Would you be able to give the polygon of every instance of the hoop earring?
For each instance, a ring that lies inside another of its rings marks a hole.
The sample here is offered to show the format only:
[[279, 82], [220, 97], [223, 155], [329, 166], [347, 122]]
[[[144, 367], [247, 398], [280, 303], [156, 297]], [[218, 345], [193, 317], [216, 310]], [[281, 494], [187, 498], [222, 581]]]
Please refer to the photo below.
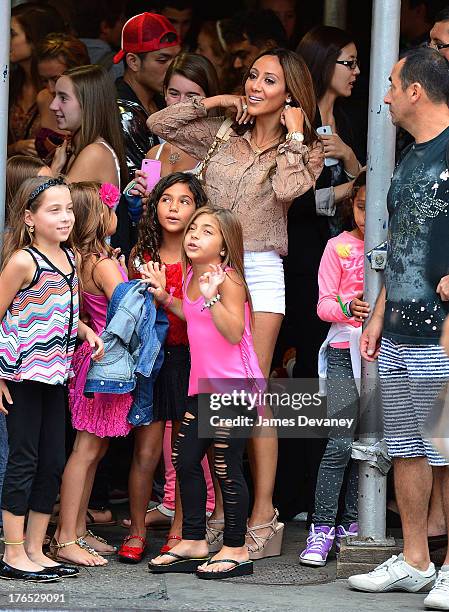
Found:
[[290, 96], [286, 99], [286, 104], [291, 104], [292, 100]]
[[30, 236], [31, 239], [33, 235], [35, 230], [34, 226], [30, 226], [26, 224], [25, 223], [27, 231]]

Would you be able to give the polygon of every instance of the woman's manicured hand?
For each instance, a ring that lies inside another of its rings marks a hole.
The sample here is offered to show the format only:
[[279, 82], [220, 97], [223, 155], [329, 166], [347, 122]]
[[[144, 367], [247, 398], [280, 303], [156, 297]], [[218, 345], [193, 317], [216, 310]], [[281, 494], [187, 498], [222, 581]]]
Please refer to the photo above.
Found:
[[299, 132], [303, 133], [304, 125], [304, 113], [301, 108], [293, 107], [286, 105], [281, 114], [280, 120], [282, 125], [286, 127], [288, 133]]

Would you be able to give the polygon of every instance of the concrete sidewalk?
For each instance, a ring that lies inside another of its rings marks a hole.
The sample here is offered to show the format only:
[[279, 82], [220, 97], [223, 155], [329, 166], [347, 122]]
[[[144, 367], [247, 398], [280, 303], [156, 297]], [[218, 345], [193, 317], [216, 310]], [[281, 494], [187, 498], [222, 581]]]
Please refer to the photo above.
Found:
[[[149, 532], [149, 553], [140, 565], [124, 565], [112, 558], [106, 568], [83, 569], [77, 578], [46, 585], [33, 585], [16, 582], [0, 581], [0, 610], [25, 609], [56, 610], [69, 609], [140, 610], [180, 612], [184, 611], [205, 612], [254, 612], [287, 611], [326, 612], [330, 611], [363, 612], [383, 611], [387, 612], [423, 610], [424, 595], [397, 593], [375, 595], [360, 593], [349, 590], [345, 581], [335, 580], [336, 564], [334, 556], [325, 568], [308, 568], [298, 565], [297, 552], [303, 545], [307, 534], [303, 523], [289, 523], [284, 540], [284, 553], [281, 557], [257, 561], [253, 576], [213, 582], [200, 581], [193, 575], [151, 575], [147, 569], [147, 560], [156, 554], [163, 542], [163, 532]], [[127, 532], [119, 527], [96, 529], [99, 534], [108, 538], [111, 543], [118, 544]], [[43, 595], [64, 595], [65, 604], [45, 602]], [[18, 593], [29, 594], [35, 602], [13, 603]]]

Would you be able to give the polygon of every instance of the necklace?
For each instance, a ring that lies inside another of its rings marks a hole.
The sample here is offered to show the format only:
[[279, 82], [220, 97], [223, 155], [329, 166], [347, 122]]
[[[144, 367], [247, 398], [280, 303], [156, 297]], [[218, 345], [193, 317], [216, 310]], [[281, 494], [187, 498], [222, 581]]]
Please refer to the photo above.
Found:
[[252, 149], [256, 155], [260, 155], [263, 151], [267, 149], [270, 144], [279, 141], [280, 137], [280, 135], [279, 135], [274, 138], [259, 146], [255, 140], [255, 138], [253, 143], [253, 138], [251, 135], [250, 141], [250, 145]]
[[174, 165], [174, 164], [180, 160], [181, 156], [179, 152], [175, 151], [173, 153], [172, 145], [170, 145], [170, 153], [168, 159], [170, 164]]

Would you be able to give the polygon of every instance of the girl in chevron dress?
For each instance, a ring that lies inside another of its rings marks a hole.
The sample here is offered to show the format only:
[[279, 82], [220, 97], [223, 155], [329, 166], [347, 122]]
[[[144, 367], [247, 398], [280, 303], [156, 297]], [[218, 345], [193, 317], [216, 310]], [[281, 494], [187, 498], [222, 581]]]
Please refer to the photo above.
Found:
[[[5, 553], [0, 564], [0, 578], [42, 582], [55, 581], [64, 576], [77, 575], [78, 569], [59, 564], [43, 554], [42, 546], [48, 523], [58, 492], [65, 459], [65, 385], [70, 373], [76, 338], [87, 341], [93, 349], [93, 359], [102, 358], [103, 344], [99, 337], [83, 323], [78, 321], [78, 284], [74, 254], [70, 248], [70, 236], [74, 223], [73, 208], [69, 189], [62, 179], [38, 177], [26, 180], [18, 190], [3, 248], [0, 278], [0, 410], [7, 415], [9, 454], [2, 494], [2, 506], [5, 543]], [[28, 513], [26, 533], [24, 538], [25, 517]]]

